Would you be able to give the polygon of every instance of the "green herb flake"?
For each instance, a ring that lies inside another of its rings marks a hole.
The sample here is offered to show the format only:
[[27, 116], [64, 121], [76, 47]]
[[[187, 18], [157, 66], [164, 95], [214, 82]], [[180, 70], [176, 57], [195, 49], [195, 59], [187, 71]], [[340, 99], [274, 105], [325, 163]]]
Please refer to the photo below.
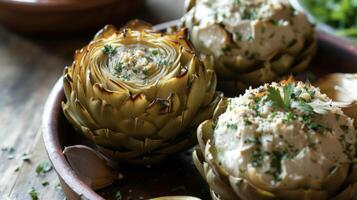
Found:
[[155, 49], [155, 51], [154, 49], [151, 53], [156, 56], [157, 55], [159, 54], [159, 51]]
[[58, 183], [53, 187], [57, 190], [61, 190], [61, 185], [62, 184]]
[[312, 113], [314, 112], [312, 106], [307, 103], [303, 101], [300, 101], [298, 105], [299, 108], [304, 111], [308, 113]]
[[249, 35], [246, 40], [250, 42], [252, 42], [254, 39], [255, 38], [251, 35]]
[[273, 151], [275, 152], [272, 152], [270, 158], [271, 156], [270, 165], [271, 168], [267, 173], [273, 176], [276, 182], [281, 180], [280, 173], [281, 175], [281, 161], [284, 156], [283, 153], [277, 151]]
[[313, 130], [316, 131], [320, 132], [321, 133], [325, 131], [326, 130], [327, 130], [329, 129], [320, 124], [313, 122], [311, 122], [308, 124], [307, 125], [308, 128]]
[[30, 162], [30, 155], [26, 154], [28, 153], [24, 153], [21, 155], [21, 159], [26, 162]]
[[122, 200], [122, 196], [120, 191], [117, 191], [115, 195], [115, 200]]
[[237, 127], [238, 129], [237, 124], [232, 124], [228, 123], [227, 126], [227, 128], [231, 129], [235, 129], [236, 131]]
[[47, 181], [42, 181], [41, 185], [42, 183], [42, 187], [43, 185], [45, 187], [49, 185], [49, 182]]
[[309, 97], [314, 98], [315, 96], [315, 94], [316, 92], [312, 90], [307, 90], [307, 93], [311, 96]]
[[115, 46], [114, 48], [111, 44], [108, 44], [104, 45], [104, 46], [102, 50], [103, 53], [109, 56], [112, 56], [117, 53], [117, 50]]
[[227, 46], [222, 48], [222, 52], [226, 53], [231, 51], [231, 47]]
[[240, 32], [235, 32], [236, 39], [237, 41], [241, 41], [242, 40], [242, 36]]
[[260, 167], [262, 166], [262, 162], [264, 158], [264, 154], [259, 150], [257, 150], [253, 152], [250, 156], [250, 162], [251, 162], [253, 167]]
[[212, 129], [214, 130], [218, 128], [218, 120], [214, 120], [212, 124]]
[[284, 117], [283, 119], [283, 123], [287, 123], [295, 119], [296, 118], [294, 114], [292, 112], [288, 112]]
[[115, 69], [117, 73], [120, 74], [121, 74], [122, 71], [124, 67], [124, 64], [121, 62], [120, 62], [116, 63], [116, 65], [114, 67], [114, 71]]
[[244, 119], [244, 125], [248, 126], [251, 125], [252, 125], [252, 123], [249, 119], [245, 118]]
[[39, 198], [38, 197], [38, 193], [34, 187], [32, 187], [28, 192], [29, 195], [31, 196], [32, 200], [38, 200]]
[[36, 172], [37, 174], [46, 173], [52, 170], [52, 164], [48, 161], [46, 161], [40, 164], [36, 167]]

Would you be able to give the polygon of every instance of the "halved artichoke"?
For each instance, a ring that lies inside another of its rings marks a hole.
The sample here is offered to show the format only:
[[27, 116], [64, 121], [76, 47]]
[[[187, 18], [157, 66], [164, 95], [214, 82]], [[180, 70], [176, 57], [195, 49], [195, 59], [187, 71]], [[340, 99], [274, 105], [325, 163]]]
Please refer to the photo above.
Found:
[[198, 129], [199, 146], [193, 153], [193, 159], [197, 168], [210, 187], [211, 195], [214, 200], [227, 200], [240, 199], [245, 200], [258, 199], [311, 200], [320, 199], [346, 200], [352, 198], [357, 188], [356, 141], [356, 132], [351, 119], [344, 114], [341, 109], [333, 105], [330, 99], [316, 88], [307, 83], [278, 83], [267, 84], [256, 89], [247, 90], [245, 94], [237, 98], [229, 98], [221, 101], [212, 118], [202, 123]]
[[341, 107], [345, 114], [353, 118], [355, 127], [357, 127], [357, 74], [332, 73], [334, 74], [329, 74], [323, 77], [317, 81], [314, 85], [320, 88], [322, 92], [323, 92], [333, 100], [336, 106]]
[[263, 0], [186, 0], [186, 7], [187, 12], [182, 19], [182, 26], [188, 28], [190, 32], [190, 38], [195, 47], [198, 51], [208, 55], [213, 55], [215, 59], [215, 68], [218, 78], [218, 88], [223, 90], [226, 94], [237, 95], [237, 92], [242, 92], [251, 85], [255, 86], [278, 79], [284, 75], [302, 71], [308, 66], [315, 53], [317, 47], [316, 36], [313, 26], [307, 19], [303, 13], [294, 10], [288, 0], [279, 0], [275, 1]]
[[62, 103], [64, 113], [70, 123], [80, 132], [95, 143], [100, 151], [111, 159], [130, 163], [149, 164], [157, 162], [168, 155], [185, 149], [193, 145], [196, 140], [192, 131], [203, 121], [211, 116], [216, 105], [222, 97], [221, 93], [216, 92], [216, 76], [208, 61], [203, 63], [190, 44], [186, 39], [185, 30], [172, 34], [154, 33], [149, 24], [134, 21], [119, 31], [113, 26], [107, 26], [99, 32], [89, 44], [75, 53], [73, 65], [65, 68], [63, 78], [66, 101]]

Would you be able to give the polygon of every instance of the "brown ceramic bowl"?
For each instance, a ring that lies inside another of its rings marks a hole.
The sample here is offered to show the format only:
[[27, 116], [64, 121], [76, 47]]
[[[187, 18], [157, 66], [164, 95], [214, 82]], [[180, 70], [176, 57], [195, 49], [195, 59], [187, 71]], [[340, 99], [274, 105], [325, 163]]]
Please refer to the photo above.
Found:
[[[100, 199], [114, 199], [116, 191], [120, 190], [124, 200], [130, 197], [133, 199], [147, 199], [153, 197], [171, 195], [190, 195], [198, 197], [202, 199], [210, 199], [207, 185], [203, 181], [193, 164], [191, 160], [191, 153], [189, 151], [169, 157], [165, 162], [157, 166], [151, 168], [127, 166], [118, 166], [118, 170], [124, 175], [124, 179], [116, 182], [111, 186], [105, 189], [98, 191], [94, 191], [79, 178], [72, 170], [62, 153], [64, 147], [76, 144], [92, 145], [75, 132], [64, 116], [61, 107], [61, 103], [64, 99], [62, 79], [59, 79], [50, 94], [46, 104], [43, 116], [43, 135], [47, 152], [50, 159], [60, 179], [63, 188], [68, 200], [83, 198], [95, 200]], [[312, 71], [319, 76], [331, 72], [353, 72], [357, 73], [357, 47], [350, 44], [346, 41], [324, 33], [319, 33], [319, 50], [309, 70]], [[156, 27], [162, 28], [168, 25], [161, 25]]]
[[18, 31], [27, 33], [72, 32], [90, 28], [95, 28], [99, 26], [103, 26], [103, 24], [111, 23], [120, 21], [124, 22], [126, 21], [125, 17], [130, 13], [138, 8], [143, 2], [143, 0], [31, 0], [0, 0], [0, 23], [10, 28]]

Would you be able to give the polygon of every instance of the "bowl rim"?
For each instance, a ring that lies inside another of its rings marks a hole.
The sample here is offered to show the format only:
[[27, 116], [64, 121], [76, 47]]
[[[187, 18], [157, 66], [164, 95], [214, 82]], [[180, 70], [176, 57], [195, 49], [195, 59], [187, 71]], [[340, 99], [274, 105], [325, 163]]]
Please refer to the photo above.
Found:
[[[62, 75], [57, 81], [50, 93], [45, 104], [42, 119], [42, 132], [46, 151], [50, 160], [60, 179], [74, 192], [84, 198], [96, 200], [103, 200], [103, 198], [93, 190], [75, 174], [62, 153], [59, 137], [58, 126], [58, 117], [61, 111], [62, 113], [61, 103], [64, 99], [63, 82]], [[326, 43], [330, 46], [346, 53], [346, 55], [357, 63], [357, 45], [353, 45], [346, 39], [329, 34], [329, 33], [317, 31], [319, 41]], [[152, 28], [155, 30], [162, 30], [173, 25], [178, 24], [178, 20], [174, 20], [157, 25]]]
[[19, 11], [38, 12], [51, 12], [56, 11], [54, 12], [65, 11], [74, 11], [78, 10], [89, 9], [105, 6], [112, 5], [110, 4], [122, 3], [121, 1], [113, 0], [103, 0], [89, 1], [85, 3], [77, 1], [72, 2], [69, 0], [62, 1], [58, 0], [46, 1], [39, 1], [33, 2], [35, 1], [21, 0], [1, 0], [0, 3], [1, 6], [5, 6], [10, 9]]
[[93, 190], [84, 182], [80, 179], [70, 167], [61, 150], [61, 147], [59, 139], [58, 125], [58, 118], [57, 118], [62, 111], [61, 106], [61, 102], [64, 100], [63, 83], [62, 77], [57, 80], [55, 85], [51, 91], [46, 102], [45, 107], [43, 114], [42, 121], [42, 125], [43, 137], [46, 150], [48, 156], [53, 165], [54, 168], [60, 178], [71, 190], [85, 198], [92, 199], [105, 200]]

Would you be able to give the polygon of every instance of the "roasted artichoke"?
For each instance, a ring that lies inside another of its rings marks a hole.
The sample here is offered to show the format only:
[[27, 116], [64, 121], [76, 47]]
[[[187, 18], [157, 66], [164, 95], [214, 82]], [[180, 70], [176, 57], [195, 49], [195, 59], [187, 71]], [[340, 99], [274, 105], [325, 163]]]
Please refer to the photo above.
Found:
[[149, 25], [135, 21], [119, 31], [114, 26], [107, 26], [99, 32], [89, 44], [75, 53], [73, 65], [65, 68], [63, 77], [64, 89], [66, 100], [62, 104], [63, 111], [69, 122], [80, 132], [95, 143], [100, 151], [111, 159], [129, 163], [148, 164], [157, 162], [169, 154], [183, 150], [193, 145], [196, 138], [191, 130], [195, 130], [200, 123], [211, 116], [215, 107], [222, 95], [216, 91], [216, 76], [209, 62], [203, 62], [186, 39], [185, 30], [172, 34], [166, 34], [153, 32]]
[[357, 189], [356, 146], [356, 131], [353, 125], [353, 120], [345, 115], [339, 107], [334, 106], [331, 100], [317, 88], [301, 82], [295, 83], [278, 83], [266, 84], [256, 89], [247, 90], [245, 94], [236, 98], [230, 98], [221, 102], [212, 119], [206, 121], [199, 126], [198, 131], [199, 148], [194, 151], [193, 155], [194, 163], [210, 187], [212, 198], [216, 200], [227, 200], [240, 199], [244, 200], [281, 199], [288, 200], [292, 199], [321, 200], [331, 199], [336, 200], [344, 200], [351, 199]]
[[224, 91], [226, 95], [236, 95], [251, 85], [256, 86], [278, 79], [284, 75], [301, 71], [307, 67], [315, 53], [317, 45], [316, 35], [313, 27], [306, 18], [304, 14], [293, 9], [288, 0], [278, 0], [274, 1], [264, 0], [186, 0], [187, 13], [182, 18], [180, 26], [187, 27], [190, 32], [190, 38], [195, 47], [198, 51], [208, 55], [213, 55], [215, 59], [215, 68], [218, 78], [218, 88]]

